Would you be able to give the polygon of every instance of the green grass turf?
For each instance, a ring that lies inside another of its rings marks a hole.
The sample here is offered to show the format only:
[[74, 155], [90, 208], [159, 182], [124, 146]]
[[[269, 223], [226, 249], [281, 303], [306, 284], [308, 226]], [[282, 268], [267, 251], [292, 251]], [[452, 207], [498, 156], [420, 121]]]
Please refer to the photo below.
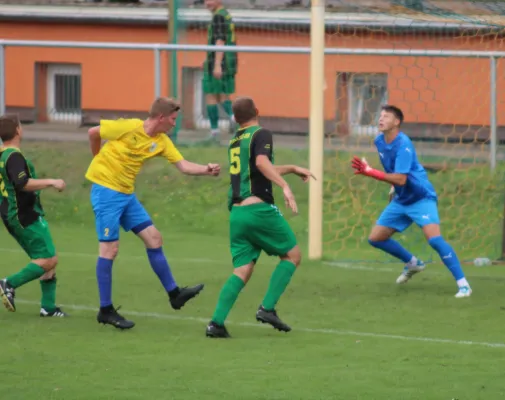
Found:
[[[43, 198], [60, 257], [58, 299], [73, 316], [63, 321], [38, 318], [39, 285], [35, 282], [18, 290], [18, 310], [15, 314], [0, 310], [1, 347], [0, 384], [3, 399], [332, 399], [412, 400], [417, 399], [500, 399], [505, 395], [501, 369], [505, 360], [505, 341], [502, 328], [504, 270], [498, 266], [480, 268], [465, 266], [475, 293], [470, 299], [455, 300], [455, 283], [440, 263], [435, 263], [407, 285], [399, 287], [394, 283], [402, 265], [350, 262], [304, 262], [279, 304], [279, 314], [295, 328], [286, 335], [255, 323], [254, 314], [266, 290], [275, 259], [263, 256], [248, 287], [244, 290], [230, 316], [229, 327], [233, 340], [217, 341], [204, 338], [205, 325], [211, 316], [220, 288], [231, 271], [227, 239], [226, 178], [219, 179], [179, 177], [173, 169], [155, 161], [147, 166], [139, 179], [138, 192], [165, 237], [165, 249], [180, 285], [206, 283], [203, 293], [179, 312], [173, 311], [148, 264], [142, 245], [133, 235], [122, 234], [119, 257], [114, 266], [114, 302], [138, 324], [132, 331], [123, 332], [96, 324], [97, 290], [95, 280], [96, 242], [91, 211], [88, 204], [89, 186], [82, 177], [89, 158], [86, 145], [57, 143], [46, 144], [28, 143], [25, 149], [42, 175], [60, 176], [67, 180], [68, 190], [62, 194], [47, 191]], [[14, 272], [28, 261], [4, 230], [0, 230], [0, 249], [3, 275]], [[307, 189], [292, 179], [301, 206], [300, 216], [292, 217], [286, 213], [306, 249]], [[333, 155], [327, 162], [328, 185], [324, 196], [333, 199], [337, 196], [329, 191], [333, 182], [349, 182], [350, 171]], [[183, 149], [187, 158], [199, 161], [226, 161], [225, 149]], [[278, 151], [279, 162], [305, 162], [305, 153]], [[352, 195], [378, 207], [383, 200], [364, 195], [361, 188]], [[487, 236], [488, 221], [472, 228]], [[359, 248], [347, 252], [356, 259], [363, 257]], [[476, 187], [491, 186], [481, 178]], [[470, 177], [473, 170], [460, 171]], [[335, 164], [341, 171], [329, 170]], [[476, 176], [486, 176], [483, 169]], [[463, 218], [473, 218], [469, 212]]]
[[[495, 174], [491, 175], [487, 164], [460, 164], [458, 160], [445, 159], [450, 164], [456, 167], [429, 175], [439, 194], [440, 214], [444, 236], [452, 243], [464, 260], [482, 256], [494, 258], [501, 256], [504, 195], [505, 191], [504, 178], [505, 166], [499, 166]], [[370, 247], [367, 241], [368, 232], [387, 203], [388, 185], [360, 176], [354, 176], [350, 167], [350, 154], [345, 152], [329, 152], [325, 155], [324, 188], [324, 253], [326, 259], [376, 261], [382, 262], [391, 260]], [[217, 235], [228, 235], [226, 199], [229, 179], [225, 169], [221, 178], [213, 179], [206, 177], [184, 177], [175, 168], [167, 167], [165, 160], [156, 160], [147, 164], [138, 180], [137, 193], [159, 227], [172, 227], [189, 232], [206, 233], [210, 231]], [[51, 222], [93, 227], [93, 221], [89, 198], [90, 183], [83, 178], [91, 156], [84, 143], [27, 143], [26, 152], [32, 159], [41, 176], [57, 175], [67, 179], [69, 186], [64, 195], [49, 191], [44, 194], [44, 204]], [[286, 179], [292, 184], [301, 212], [295, 217], [286, 209], [285, 214], [301, 242], [307, 241], [308, 189], [297, 177], [290, 176]], [[434, 257], [417, 226], [396, 237], [421, 257], [427, 259]], [[225, 148], [184, 148], [183, 153], [188, 159], [200, 162], [216, 161], [227, 164], [227, 154]], [[282, 149], [276, 149], [276, 162], [307, 165], [307, 152]], [[365, 155], [372, 165], [379, 166], [379, 159], [370, 153]], [[282, 193], [276, 188], [275, 192], [278, 203], [283, 204]], [[433, 158], [421, 156], [421, 162], [433, 162]]]

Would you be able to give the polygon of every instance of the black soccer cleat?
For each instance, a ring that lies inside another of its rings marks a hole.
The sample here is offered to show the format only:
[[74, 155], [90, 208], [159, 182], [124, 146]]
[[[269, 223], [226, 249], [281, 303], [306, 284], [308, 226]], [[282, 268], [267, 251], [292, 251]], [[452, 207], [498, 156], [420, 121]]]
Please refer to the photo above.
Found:
[[15, 312], [16, 310], [14, 298], [15, 298], [15, 290], [10, 285], [7, 281], [6, 279], [2, 279], [1, 281], [0, 279], [0, 297], [4, 305], [7, 309], [8, 311]]
[[208, 325], [206, 329], [206, 337], [215, 338], [231, 338], [231, 337], [226, 328], [224, 325], [220, 325], [212, 321], [208, 324]]
[[105, 325], [108, 324], [113, 326], [118, 329], [124, 330], [133, 328], [136, 324], [132, 321], [127, 320], [117, 312], [120, 308], [119, 306], [116, 310], [112, 305], [107, 307], [101, 307], [99, 312], [97, 316], [97, 322], [101, 323]]
[[189, 287], [177, 288], [170, 292], [169, 291], [170, 304], [174, 310], [179, 310], [190, 300], [198, 295], [204, 288], [204, 284], [200, 284], [193, 287]]
[[40, 310], [40, 317], [56, 317], [61, 318], [68, 317], [69, 315], [61, 310], [61, 308], [57, 307], [52, 311], [47, 311], [46, 309], [42, 308]]
[[265, 310], [261, 305], [256, 314], [256, 320], [260, 322], [270, 324], [273, 328], [283, 332], [287, 332], [291, 331], [291, 327], [284, 323], [278, 316], [275, 310]]

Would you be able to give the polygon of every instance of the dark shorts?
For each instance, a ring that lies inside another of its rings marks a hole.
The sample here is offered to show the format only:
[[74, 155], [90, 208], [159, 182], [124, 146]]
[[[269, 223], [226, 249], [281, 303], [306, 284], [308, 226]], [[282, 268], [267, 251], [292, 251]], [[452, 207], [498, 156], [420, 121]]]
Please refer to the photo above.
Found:
[[3, 221], [6, 227], [9, 232], [32, 260], [39, 259], [46, 259], [54, 257], [56, 255], [56, 251], [47, 222], [42, 216], [38, 220], [24, 228], [18, 223]]
[[203, 92], [206, 94], [233, 94], [235, 91], [235, 75], [228, 75], [222, 76], [219, 80], [212, 75], [204, 71], [203, 82], [202, 80], [203, 88]]
[[263, 203], [259, 203], [246, 206], [233, 206], [230, 216], [230, 247], [233, 260], [233, 266], [236, 268], [246, 265], [253, 261], [257, 261], [262, 251], [264, 251], [269, 255], [281, 256], [285, 255], [297, 245], [296, 237], [289, 225], [277, 207], [274, 205]]

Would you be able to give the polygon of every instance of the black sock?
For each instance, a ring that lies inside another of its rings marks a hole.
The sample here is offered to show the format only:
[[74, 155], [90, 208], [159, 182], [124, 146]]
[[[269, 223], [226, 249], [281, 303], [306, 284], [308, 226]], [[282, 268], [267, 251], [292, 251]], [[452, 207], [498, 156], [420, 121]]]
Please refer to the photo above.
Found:
[[112, 304], [107, 306], [101, 307], [100, 306], [100, 311], [104, 313], [110, 313], [114, 311], [114, 308]]
[[168, 293], [170, 299], [174, 299], [178, 297], [180, 293], [180, 291], [179, 287], [177, 287], [172, 290], [168, 292]]

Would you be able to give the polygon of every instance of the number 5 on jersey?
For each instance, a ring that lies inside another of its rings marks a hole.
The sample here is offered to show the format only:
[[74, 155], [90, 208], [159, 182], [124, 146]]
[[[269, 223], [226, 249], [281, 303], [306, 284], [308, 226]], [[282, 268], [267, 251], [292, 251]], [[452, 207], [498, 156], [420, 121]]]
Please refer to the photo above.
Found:
[[241, 166], [240, 163], [240, 147], [235, 147], [237, 148], [232, 148], [230, 151], [230, 174], [236, 175], [240, 173]]
[[8, 194], [5, 188], [5, 184], [1, 176], [0, 177], [0, 195], [3, 197], [8, 197]]

